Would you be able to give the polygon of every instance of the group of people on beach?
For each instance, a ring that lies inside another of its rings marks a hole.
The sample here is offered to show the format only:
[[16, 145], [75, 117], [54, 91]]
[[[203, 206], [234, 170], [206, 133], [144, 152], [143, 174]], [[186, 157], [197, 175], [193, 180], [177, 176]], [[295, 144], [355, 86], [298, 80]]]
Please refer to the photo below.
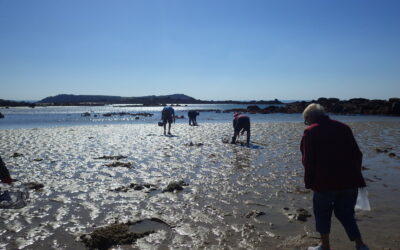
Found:
[[[250, 118], [246, 115], [238, 113], [234, 113], [233, 126], [234, 134], [231, 140], [231, 144], [235, 144], [237, 138], [240, 133], [243, 135], [246, 131], [246, 145], [249, 146], [250, 144]], [[167, 135], [166, 128], [168, 123], [168, 135], [171, 135], [171, 124], [175, 122], [176, 117], [175, 112], [172, 106], [165, 106], [161, 112], [161, 120], [160, 124], [162, 124], [164, 131], [164, 135]], [[197, 117], [200, 113], [196, 110], [189, 110], [188, 113], [189, 121], [189, 125], [197, 126]]]
[[[355, 242], [355, 250], [368, 250], [362, 239], [355, 217], [355, 207], [358, 193], [358, 189], [366, 186], [361, 170], [362, 154], [349, 126], [341, 122], [330, 119], [321, 105], [313, 103], [308, 106], [303, 113], [304, 122], [306, 126], [300, 144], [300, 149], [302, 156], [302, 163], [304, 167], [304, 176], [305, 188], [313, 190], [313, 210], [315, 218], [316, 231], [320, 233], [321, 243], [317, 246], [308, 248], [308, 250], [330, 250], [330, 238], [329, 240], [332, 212], [343, 226], [350, 240]], [[247, 132], [247, 146], [250, 142], [250, 119], [246, 115], [235, 113], [233, 121], [234, 134], [230, 143], [236, 143], [237, 136], [241, 133]], [[168, 134], [171, 135], [171, 125], [175, 120], [175, 113], [173, 107], [169, 106], [162, 110], [162, 124], [164, 128], [164, 134], [166, 134], [166, 124], [168, 123]], [[12, 179], [3, 161], [0, 156], [0, 178], [3, 183], [11, 184], [17, 180]], [[195, 111], [195, 113], [191, 113], [189, 124], [197, 125], [196, 118], [199, 112]], [[0, 203], [2, 198], [1, 194]]]

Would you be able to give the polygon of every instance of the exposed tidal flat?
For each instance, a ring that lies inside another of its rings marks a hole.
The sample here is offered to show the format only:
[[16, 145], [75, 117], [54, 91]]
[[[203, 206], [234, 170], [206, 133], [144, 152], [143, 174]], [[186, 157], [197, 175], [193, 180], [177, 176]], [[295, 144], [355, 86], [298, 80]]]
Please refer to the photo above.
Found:
[[[304, 189], [299, 143], [305, 126], [299, 122], [252, 122], [252, 143], [251, 148], [223, 143], [233, 135], [230, 123], [202, 123], [195, 128], [182, 123], [172, 125], [172, 137], [164, 136], [161, 128], [153, 124], [122, 124], [44, 128], [6, 129], [0, 130], [0, 153], [14, 178], [20, 180], [15, 185], [15, 190], [30, 182], [43, 184], [43, 188], [31, 189], [26, 206], [18, 209], [0, 209], [0, 249], [85, 249], [89, 235], [95, 230], [118, 223], [127, 225], [130, 233], [144, 234], [119, 249], [303, 249], [318, 242], [318, 236], [314, 231], [314, 218], [306, 213], [312, 214], [312, 193]], [[357, 212], [358, 223], [366, 243], [373, 249], [400, 249], [400, 199], [400, 130], [399, 121], [349, 121], [364, 156], [363, 173], [366, 179], [372, 211], [366, 212]], [[333, 218], [332, 235], [332, 248], [337, 249], [353, 249], [338, 221]], [[1, 189], [10, 189], [5, 185], [1, 185]]]

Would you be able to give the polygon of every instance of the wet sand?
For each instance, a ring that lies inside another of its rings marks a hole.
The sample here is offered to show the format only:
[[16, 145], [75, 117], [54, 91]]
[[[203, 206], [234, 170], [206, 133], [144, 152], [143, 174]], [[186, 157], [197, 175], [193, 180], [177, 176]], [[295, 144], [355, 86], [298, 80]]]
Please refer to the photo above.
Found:
[[[224, 143], [232, 134], [231, 123], [214, 123], [191, 127], [185, 124], [177, 124], [172, 127], [173, 136], [164, 136], [161, 128], [154, 125], [115, 125], [33, 129], [0, 130], [0, 153], [14, 178], [19, 180], [15, 188], [24, 183], [34, 182], [43, 184], [44, 188], [30, 189], [27, 206], [19, 209], [0, 209], [0, 249], [86, 249], [82, 240], [96, 229], [116, 223], [128, 223], [130, 232], [146, 235], [124, 246], [120, 249], [302, 249], [318, 242], [318, 235], [314, 233], [314, 216], [296, 219], [296, 209], [304, 209], [312, 214], [311, 194], [303, 185], [303, 170], [300, 160], [299, 143], [305, 125], [298, 123], [252, 123], [252, 148]], [[367, 182], [372, 212], [357, 212], [358, 223], [365, 240], [372, 249], [400, 249], [400, 199], [400, 148], [400, 125], [395, 122], [349, 122], [364, 155], [364, 176]], [[337, 249], [353, 249], [338, 221], [334, 218], [332, 229], [332, 248]]]

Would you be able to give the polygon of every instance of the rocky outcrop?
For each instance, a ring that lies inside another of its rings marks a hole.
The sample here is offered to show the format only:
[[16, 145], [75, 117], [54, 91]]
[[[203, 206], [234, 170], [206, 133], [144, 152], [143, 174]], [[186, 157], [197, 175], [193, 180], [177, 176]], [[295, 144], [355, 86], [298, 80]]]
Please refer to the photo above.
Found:
[[285, 105], [274, 106], [270, 106], [263, 109], [256, 105], [249, 106], [245, 109], [231, 109], [222, 111], [225, 113], [235, 112], [246, 113], [270, 114], [271, 113], [302, 113], [307, 106], [312, 103], [317, 103], [322, 105], [328, 113], [339, 114], [351, 114], [374, 115], [387, 115], [400, 116], [400, 98], [392, 98], [388, 100], [372, 100], [361, 98], [356, 98], [348, 100], [340, 100], [336, 98], [320, 98], [309, 102], [303, 101], [290, 103]]
[[154, 115], [151, 113], [144, 113], [146, 112], [138, 113], [121, 112], [111, 112], [109, 113], [104, 113], [103, 115], [104, 117], [119, 116], [138, 116], [151, 117]]

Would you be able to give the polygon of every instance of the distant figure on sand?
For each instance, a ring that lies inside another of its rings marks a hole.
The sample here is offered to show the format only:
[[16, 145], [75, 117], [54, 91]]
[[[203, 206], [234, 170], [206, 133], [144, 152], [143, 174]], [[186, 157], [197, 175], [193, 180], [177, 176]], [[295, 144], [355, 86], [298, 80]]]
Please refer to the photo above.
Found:
[[250, 143], [250, 119], [248, 116], [240, 114], [241, 113], [234, 113], [233, 126], [234, 130], [234, 134], [232, 138], [231, 144], [235, 144], [236, 143], [236, 139], [240, 132], [241, 132], [242, 136], [246, 130], [247, 132], [247, 138], [246, 143], [248, 147]]
[[9, 184], [16, 181], [15, 179], [12, 179], [8, 170], [6, 167], [6, 166], [1, 157], [0, 158], [0, 176], [1, 182]]
[[351, 241], [355, 241], [356, 250], [366, 250], [370, 249], [363, 242], [354, 216], [355, 212], [354, 210], [356, 203], [358, 192], [358, 188], [366, 186], [364, 179], [361, 172], [362, 154], [353, 135], [352, 130], [346, 125], [340, 122], [330, 119], [325, 113], [324, 109], [321, 105], [313, 103], [304, 110], [303, 115], [305, 124], [309, 126], [305, 129], [301, 142], [302, 163], [305, 171], [304, 174], [305, 188], [314, 190], [313, 197], [313, 207], [316, 223], [316, 231], [320, 233], [321, 237], [321, 245], [314, 247], [309, 247], [308, 250], [321, 250], [330, 249], [330, 243], [329, 238], [331, 223], [332, 211], [345, 229], [348, 236]]
[[196, 118], [199, 114], [199, 112], [195, 110], [190, 110], [189, 112], [188, 110], [189, 124], [190, 125], [197, 126], [197, 123]]
[[166, 135], [166, 125], [168, 122], [168, 135], [171, 135], [171, 125], [173, 121], [175, 124], [175, 113], [174, 109], [170, 106], [167, 106], [163, 108], [162, 113], [163, 126], [164, 130], [164, 135]]

